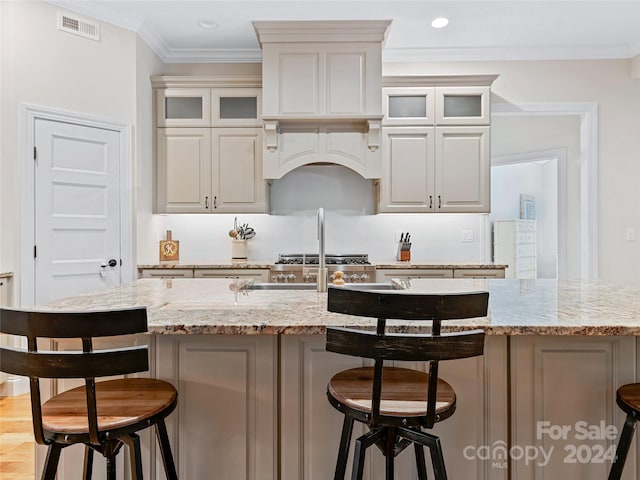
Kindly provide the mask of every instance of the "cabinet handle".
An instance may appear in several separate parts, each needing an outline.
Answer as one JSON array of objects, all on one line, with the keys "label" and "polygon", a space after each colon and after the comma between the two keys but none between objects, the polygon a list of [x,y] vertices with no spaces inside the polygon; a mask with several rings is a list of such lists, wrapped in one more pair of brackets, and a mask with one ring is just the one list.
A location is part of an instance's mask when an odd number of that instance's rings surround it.
[{"label": "cabinet handle", "polygon": [[441,197],[442,196],[438,195],[438,208],[440,209],[442,208],[442,204]]},{"label": "cabinet handle", "polygon": [[433,196],[431,195],[429,195],[429,207],[430,209],[433,208]]},{"label": "cabinet handle", "polygon": [[214,209],[217,209],[217,196],[214,196],[214,201],[213,206],[214,204]]},{"label": "cabinet handle", "polygon": [[205,196],[205,209],[208,209],[209,208],[208,203],[208,196]]}]

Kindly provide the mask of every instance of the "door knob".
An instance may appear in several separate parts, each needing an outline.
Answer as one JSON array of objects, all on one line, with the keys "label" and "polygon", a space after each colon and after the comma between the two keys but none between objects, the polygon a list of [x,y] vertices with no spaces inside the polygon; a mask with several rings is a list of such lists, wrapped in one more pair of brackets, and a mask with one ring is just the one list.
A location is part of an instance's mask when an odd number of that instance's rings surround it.
[{"label": "door knob", "polygon": [[111,267],[115,267],[117,264],[118,263],[116,259],[111,259],[108,261],[108,265]]}]

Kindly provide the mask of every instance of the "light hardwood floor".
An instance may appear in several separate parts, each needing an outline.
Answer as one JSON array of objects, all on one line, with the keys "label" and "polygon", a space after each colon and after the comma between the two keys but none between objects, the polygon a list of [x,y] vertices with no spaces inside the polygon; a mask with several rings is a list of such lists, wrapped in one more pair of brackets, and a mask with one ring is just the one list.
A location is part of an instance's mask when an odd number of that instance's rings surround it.
[{"label": "light hardwood floor", "polygon": [[29,394],[12,397],[0,397],[0,480],[31,480],[35,479],[34,468],[34,441],[31,416]]}]

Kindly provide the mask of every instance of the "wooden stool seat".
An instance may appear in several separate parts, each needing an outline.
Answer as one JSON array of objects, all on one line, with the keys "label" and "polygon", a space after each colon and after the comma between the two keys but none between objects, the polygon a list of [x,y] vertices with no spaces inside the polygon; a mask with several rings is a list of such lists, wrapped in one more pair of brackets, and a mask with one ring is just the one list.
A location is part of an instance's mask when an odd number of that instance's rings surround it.
[{"label": "wooden stool seat", "polygon": [[[384,417],[426,417],[429,375],[424,372],[403,368],[385,367],[383,371],[383,377],[381,394],[380,415]],[[338,403],[350,409],[367,414],[372,414],[372,392],[374,376],[374,367],[363,367],[343,371],[333,376],[328,385],[328,393]],[[437,386],[436,407],[436,413],[441,419],[450,416],[455,408],[456,396],[452,387],[439,377]]]},{"label": "wooden stool seat", "polygon": [[[97,418],[99,432],[113,431],[129,427],[134,431],[139,429],[139,425],[159,415],[165,416],[175,407],[177,399],[177,391],[172,385],[164,381],[146,378],[131,378],[96,382]],[[81,386],[64,392],[45,402],[42,407],[43,427],[48,436],[89,434],[88,417],[85,386]]]},{"label": "wooden stool seat", "polygon": [[631,445],[638,420],[640,420],[640,383],[625,384],[617,389],[616,400],[619,407],[627,414],[624,426],[620,436],[614,460],[608,478],[610,480],[618,480],[621,478],[625,462]]},{"label": "wooden stool seat", "polygon": [[617,403],[623,411],[628,414],[640,419],[640,383],[622,385],[617,391]]}]

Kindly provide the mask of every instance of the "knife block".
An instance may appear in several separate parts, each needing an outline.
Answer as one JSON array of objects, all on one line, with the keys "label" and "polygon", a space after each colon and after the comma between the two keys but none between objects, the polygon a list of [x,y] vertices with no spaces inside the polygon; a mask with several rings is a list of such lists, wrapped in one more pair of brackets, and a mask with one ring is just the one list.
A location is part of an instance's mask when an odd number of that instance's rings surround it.
[{"label": "knife block", "polygon": [[411,255],[410,246],[411,245],[406,242],[399,242],[398,245],[397,260],[400,261],[410,261],[411,259]]}]

